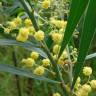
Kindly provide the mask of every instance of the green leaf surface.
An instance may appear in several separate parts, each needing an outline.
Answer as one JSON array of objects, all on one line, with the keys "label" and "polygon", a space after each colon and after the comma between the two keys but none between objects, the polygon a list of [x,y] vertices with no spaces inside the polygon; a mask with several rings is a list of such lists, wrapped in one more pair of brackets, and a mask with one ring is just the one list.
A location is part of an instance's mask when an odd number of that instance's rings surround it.
[{"label": "green leaf surface", "polygon": [[79,75],[80,71],[81,71],[84,64],[85,59],[87,54],[92,40],[95,32],[96,26],[96,20],[95,22],[96,18],[96,0],[90,0],[87,10],[84,22],[84,25],[82,31],[80,44],[79,53],[78,55],[77,64],[75,65],[74,72],[73,87],[75,83],[77,79],[77,78]]},{"label": "green leaf surface", "polygon": [[20,46],[30,51],[35,51],[39,53],[42,57],[47,57],[47,56],[44,51],[39,48],[35,47],[37,45],[29,41],[23,43],[21,42],[15,41],[17,40],[5,39],[0,39],[0,45],[3,46]]},{"label": "green leaf surface", "polygon": [[72,0],[71,9],[70,7],[70,12],[68,20],[68,24],[67,24],[65,32],[61,46],[60,53],[59,51],[59,56],[57,57],[60,57],[67,44],[68,44],[70,40],[77,25],[79,21],[85,10],[89,0]]},{"label": "green leaf surface", "polygon": [[0,71],[6,72],[17,75],[24,76],[30,78],[36,79],[42,81],[53,83],[60,83],[60,82],[49,79],[43,76],[37,76],[32,73],[32,72],[19,68],[10,66],[6,64],[0,64]]},{"label": "green leaf surface", "polygon": [[96,53],[94,53],[86,56],[86,60],[93,59],[91,58],[96,58]]}]

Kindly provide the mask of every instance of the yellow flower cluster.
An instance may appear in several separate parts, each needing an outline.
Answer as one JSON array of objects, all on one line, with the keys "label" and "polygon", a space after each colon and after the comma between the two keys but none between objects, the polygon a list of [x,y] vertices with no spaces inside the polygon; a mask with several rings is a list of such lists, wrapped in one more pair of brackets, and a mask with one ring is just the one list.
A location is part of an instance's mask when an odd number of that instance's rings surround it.
[{"label": "yellow flower cluster", "polygon": [[[41,66],[36,64],[37,62],[36,61],[39,58],[39,53],[34,51],[30,53],[30,57],[28,57],[27,59],[22,59],[21,63],[23,63],[25,67],[31,68],[32,67],[33,68],[33,72],[35,75],[38,75],[40,76],[44,74],[45,71],[45,68],[44,67],[46,67],[50,65],[50,60],[46,58],[46,59],[44,59],[42,61],[43,66]],[[36,68],[35,67],[36,67]],[[35,68],[35,69],[34,68]]]},{"label": "yellow flower cluster", "polygon": [[15,18],[14,17],[13,21],[16,25],[17,26],[18,26],[22,24],[22,19],[19,17]]},{"label": "yellow flower cluster", "polygon": [[42,62],[44,67],[46,67],[50,66],[50,61],[47,57],[46,59],[43,59]]},{"label": "yellow flower cluster", "polygon": [[17,37],[16,38],[17,42],[18,41],[24,42],[27,41],[29,34],[29,29],[27,28],[20,28],[19,31],[19,33]]},{"label": "yellow flower cluster", "polygon": [[90,67],[84,67],[83,70],[83,74],[86,76],[90,76],[92,73],[92,68]]},{"label": "yellow flower cluster", "polygon": [[12,22],[8,22],[8,26],[9,24],[8,28],[11,29],[11,30],[16,28],[16,26],[15,22],[11,21]]},{"label": "yellow flower cluster", "polygon": [[35,33],[34,37],[37,41],[41,41],[44,40],[44,32],[40,30],[39,31]]},{"label": "yellow flower cluster", "polygon": [[30,58],[34,58],[32,59],[37,60],[39,56],[39,53],[37,52],[32,52],[30,56],[32,57]]},{"label": "yellow flower cluster", "polygon": [[34,71],[34,75],[35,74],[40,76],[44,74],[45,70],[46,69],[42,66],[37,67]]},{"label": "yellow flower cluster", "polygon": [[60,45],[57,44],[53,46],[53,52],[54,54],[58,54],[60,49]]},{"label": "yellow flower cluster", "polygon": [[57,27],[58,28],[62,29],[63,28],[64,29],[66,27],[67,23],[67,21],[59,20],[57,20],[53,18],[51,18],[50,21],[50,23]]},{"label": "yellow flower cluster", "polygon": [[53,33],[52,36],[52,41],[53,39],[54,43],[58,43],[56,44],[61,43],[63,35],[62,37],[62,34],[58,33]]},{"label": "yellow flower cluster", "polygon": [[76,93],[76,96],[88,96],[88,95],[91,91],[91,86],[87,84],[85,84],[79,89],[78,90]]},{"label": "yellow flower cluster", "polygon": [[54,93],[53,96],[61,96],[60,93]]},{"label": "yellow flower cluster", "polygon": [[25,64],[26,67],[33,67],[33,66],[35,63],[34,59],[30,58],[26,58],[28,59],[22,59],[22,61],[21,62]]},{"label": "yellow flower cluster", "polygon": [[75,87],[74,87],[77,91],[80,86],[81,86],[80,82],[81,84],[81,79],[82,78],[78,77],[76,83],[75,82]]},{"label": "yellow flower cluster", "polygon": [[47,9],[50,7],[50,0],[44,0],[42,3],[42,8]]},{"label": "yellow flower cluster", "polygon": [[22,24],[22,19],[19,17],[15,18],[11,21],[9,22],[8,23],[8,29],[12,30],[16,28],[17,27]]},{"label": "yellow flower cluster", "polygon": [[28,27],[32,26],[32,23],[30,19],[26,18],[24,22],[25,26]]},{"label": "yellow flower cluster", "polygon": [[96,90],[96,80],[91,80],[90,82],[91,88]]}]

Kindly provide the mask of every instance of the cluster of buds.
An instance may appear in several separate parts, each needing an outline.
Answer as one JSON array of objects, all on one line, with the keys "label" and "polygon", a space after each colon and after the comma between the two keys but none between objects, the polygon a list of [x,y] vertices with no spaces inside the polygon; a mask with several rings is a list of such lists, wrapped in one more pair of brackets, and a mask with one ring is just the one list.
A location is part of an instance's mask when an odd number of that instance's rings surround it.
[{"label": "cluster of buds", "polygon": [[87,76],[88,77],[87,81],[83,84],[81,84],[81,79],[79,76],[78,78],[75,85],[75,92],[76,96],[89,96],[89,93],[93,91],[91,90],[96,90],[96,80],[90,80],[90,76],[92,75],[92,68],[87,66],[83,68],[83,72],[84,76]]}]

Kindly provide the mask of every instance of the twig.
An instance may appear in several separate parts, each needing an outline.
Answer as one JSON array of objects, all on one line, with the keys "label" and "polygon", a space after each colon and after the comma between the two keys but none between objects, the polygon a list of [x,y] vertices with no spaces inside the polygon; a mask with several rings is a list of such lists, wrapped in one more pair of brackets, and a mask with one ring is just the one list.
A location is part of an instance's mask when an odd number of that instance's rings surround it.
[{"label": "twig", "polygon": [[73,70],[73,66],[71,65],[73,65],[71,61],[69,49],[67,44],[66,50],[67,48],[68,59],[70,63],[69,66],[70,64],[69,73],[70,86],[71,88],[72,84],[73,74],[72,75]]},{"label": "twig", "polygon": [[[21,88],[20,83],[20,79],[18,75],[15,75],[16,83],[18,94],[18,96],[22,96]],[[15,68],[16,67],[18,67],[16,55],[15,49],[12,53],[13,60]]]}]

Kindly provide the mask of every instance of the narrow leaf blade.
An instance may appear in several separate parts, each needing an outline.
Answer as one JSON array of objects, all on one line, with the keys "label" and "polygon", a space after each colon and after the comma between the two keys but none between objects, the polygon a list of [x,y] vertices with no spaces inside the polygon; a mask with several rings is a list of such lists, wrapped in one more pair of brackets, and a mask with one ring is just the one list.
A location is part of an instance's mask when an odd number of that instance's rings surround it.
[{"label": "narrow leaf blade", "polygon": [[95,23],[96,15],[96,0],[90,0],[89,4],[85,18],[83,29],[81,36],[80,46],[79,51],[78,59],[77,60],[77,64],[75,65],[74,72],[73,87],[75,83],[79,74],[80,74],[80,70],[81,71],[84,64],[85,59],[87,54],[92,40],[95,32],[96,26],[96,21]]},{"label": "narrow leaf blade", "polygon": [[31,73],[33,72],[27,71],[26,71],[22,69],[15,67],[10,66],[6,64],[0,64],[0,71],[6,72],[17,75],[24,76],[30,78],[36,79],[37,80],[44,81],[52,83],[60,83],[60,82],[52,80],[42,76],[37,76],[33,74]]},{"label": "narrow leaf blade", "polygon": [[60,53],[59,51],[59,56],[57,57],[60,57],[63,51],[70,40],[76,27],[76,26],[78,23],[81,17],[85,10],[89,0],[72,0],[71,9],[70,7],[70,12],[68,20],[68,24],[67,24],[65,32],[61,46]]}]

